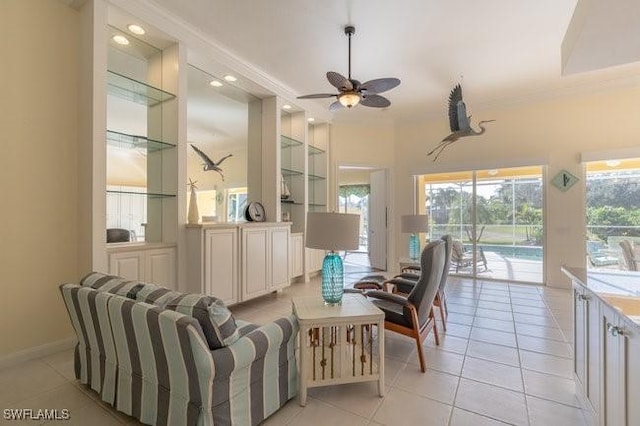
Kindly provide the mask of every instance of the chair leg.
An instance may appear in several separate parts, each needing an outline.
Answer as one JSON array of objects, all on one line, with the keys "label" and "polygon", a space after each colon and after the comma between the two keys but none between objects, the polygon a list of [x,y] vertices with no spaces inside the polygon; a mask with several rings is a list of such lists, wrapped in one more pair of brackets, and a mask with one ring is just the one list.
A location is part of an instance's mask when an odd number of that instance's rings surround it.
[{"label": "chair leg", "polygon": [[413,327],[413,337],[415,338],[417,346],[419,361],[422,374],[426,371],[426,366],[422,344],[422,340],[418,318],[415,308],[411,304],[410,308],[412,319]]},{"label": "chair leg", "polygon": [[429,313],[430,318],[433,322],[433,329],[435,342],[438,347],[439,345],[439,335],[437,329],[437,327],[434,314],[433,312],[433,308],[431,308],[430,315]]},{"label": "chair leg", "polygon": [[446,332],[446,320],[445,313],[444,300],[443,302],[441,295],[440,297],[440,293],[437,293],[434,301],[434,305],[438,307],[440,312],[441,319],[442,321],[443,331]]}]

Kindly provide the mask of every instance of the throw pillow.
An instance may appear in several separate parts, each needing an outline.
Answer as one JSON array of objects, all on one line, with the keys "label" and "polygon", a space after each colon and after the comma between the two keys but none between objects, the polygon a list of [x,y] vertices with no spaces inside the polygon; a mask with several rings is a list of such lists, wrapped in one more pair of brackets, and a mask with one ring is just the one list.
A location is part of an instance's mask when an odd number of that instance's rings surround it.
[{"label": "throw pillow", "polygon": [[165,308],[171,310],[190,316],[198,320],[202,328],[210,349],[213,350],[228,346],[234,343],[240,337],[234,317],[221,300],[214,297],[196,294],[187,294],[179,297],[168,303]]}]

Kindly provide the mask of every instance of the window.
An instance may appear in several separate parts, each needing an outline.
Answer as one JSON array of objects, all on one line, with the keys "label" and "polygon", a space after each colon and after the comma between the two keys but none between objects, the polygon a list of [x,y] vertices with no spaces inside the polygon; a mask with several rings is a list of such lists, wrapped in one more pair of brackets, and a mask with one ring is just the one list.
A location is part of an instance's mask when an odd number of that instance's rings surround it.
[{"label": "window", "polygon": [[627,159],[590,162],[586,164],[586,212],[587,234],[587,267],[591,269],[633,269],[634,265],[628,265],[623,254],[621,243],[624,239],[629,241],[635,252],[640,246],[640,159]]},{"label": "window", "polygon": [[419,182],[424,189],[423,198],[418,203],[429,216],[429,239],[436,239],[448,233],[460,242],[464,253],[452,256],[452,273],[515,281],[542,283],[544,278],[543,261],[543,180],[542,166],[504,169],[473,171],[454,173],[426,175],[420,177]]}]

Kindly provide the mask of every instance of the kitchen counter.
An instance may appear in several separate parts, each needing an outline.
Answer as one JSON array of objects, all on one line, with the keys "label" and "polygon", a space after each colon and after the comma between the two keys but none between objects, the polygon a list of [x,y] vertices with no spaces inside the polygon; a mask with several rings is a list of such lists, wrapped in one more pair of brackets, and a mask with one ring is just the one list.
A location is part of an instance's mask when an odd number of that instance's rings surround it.
[{"label": "kitchen counter", "polygon": [[629,321],[640,328],[640,273],[629,271],[589,271],[584,268],[580,268],[563,266],[561,270],[576,283],[578,283],[588,290],[606,304],[623,314]]}]

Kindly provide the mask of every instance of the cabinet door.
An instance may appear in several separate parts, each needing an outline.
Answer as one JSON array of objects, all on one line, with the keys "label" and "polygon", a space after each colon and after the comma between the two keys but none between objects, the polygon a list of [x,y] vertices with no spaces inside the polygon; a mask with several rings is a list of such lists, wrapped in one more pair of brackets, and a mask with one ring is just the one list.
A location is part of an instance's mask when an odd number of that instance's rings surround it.
[{"label": "cabinet door", "polygon": [[275,289],[285,287],[289,285],[289,249],[290,233],[288,227],[283,227],[281,228],[274,228],[270,229],[270,248],[271,270],[271,277],[270,288]]},{"label": "cabinet door", "polygon": [[633,326],[624,328],[623,350],[625,359],[623,375],[626,387],[624,385],[626,404],[626,426],[640,425],[640,405],[637,400],[640,390],[640,335]]},{"label": "cabinet door", "polygon": [[587,325],[586,309],[583,290],[577,286],[574,286],[573,293],[574,307],[573,311],[574,315],[574,371],[579,385],[583,394],[587,395]]},{"label": "cabinet door", "polygon": [[621,375],[624,364],[623,344],[624,340],[619,331],[618,315],[610,306],[601,305],[602,316],[601,328],[603,335],[603,348],[602,346],[604,391],[602,417],[606,426],[622,426],[626,425],[625,412],[626,414],[624,381]]},{"label": "cabinet door", "polygon": [[587,355],[586,359],[587,367],[587,397],[593,409],[596,414],[600,412],[601,398],[601,350],[602,328],[601,321],[600,304],[597,298],[590,295],[586,295],[585,308],[585,316],[587,321],[586,348]]},{"label": "cabinet door", "polygon": [[162,286],[175,289],[176,287],[176,252],[174,248],[164,248],[162,249],[154,249],[145,252],[145,274],[144,281],[156,284]]},{"label": "cabinet door", "polygon": [[128,252],[111,253],[109,256],[109,273],[129,280],[144,281],[145,275],[145,270],[144,253],[137,251],[126,251]]},{"label": "cabinet door", "polygon": [[304,272],[304,264],[303,260],[304,256],[303,235],[295,235],[291,237],[290,256],[290,274],[291,278],[301,276]]},{"label": "cabinet door", "polygon": [[270,268],[268,255],[270,246],[269,237],[269,228],[251,228],[242,228],[242,294],[241,296],[243,301],[265,294],[269,291],[270,273]]},{"label": "cabinet door", "polygon": [[205,293],[219,298],[227,304],[238,303],[237,286],[237,234],[236,229],[222,229],[220,230],[209,230],[205,231],[204,250],[204,289]]}]

